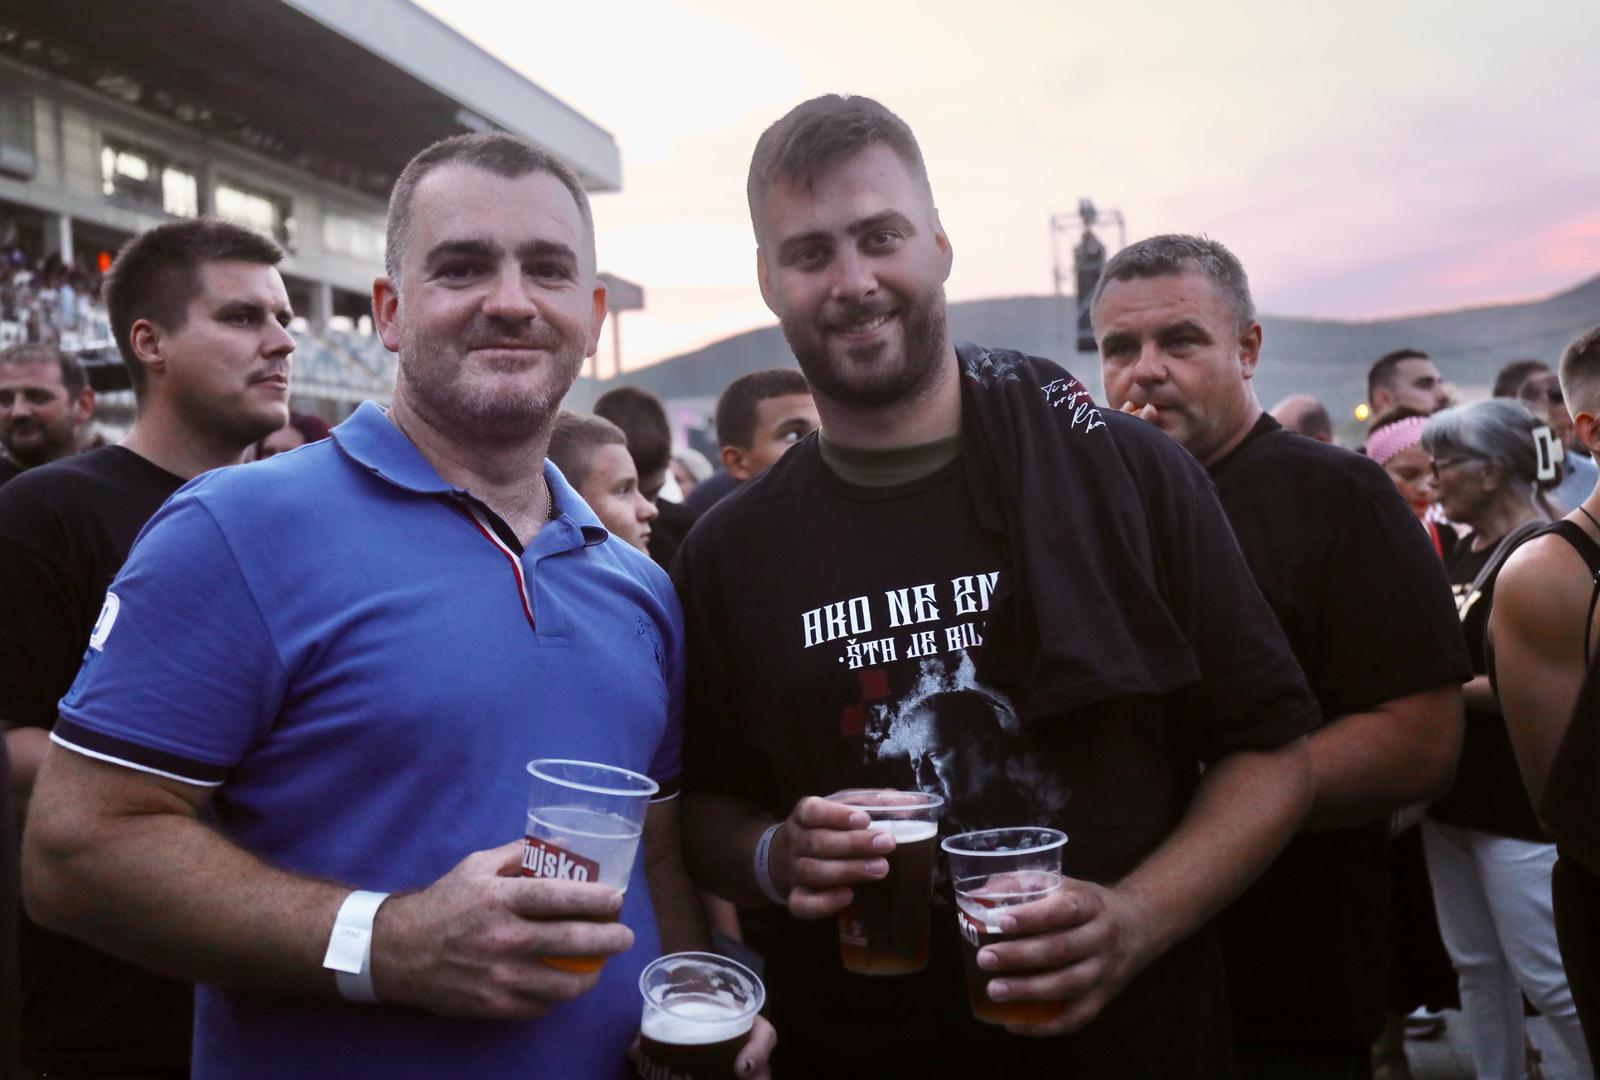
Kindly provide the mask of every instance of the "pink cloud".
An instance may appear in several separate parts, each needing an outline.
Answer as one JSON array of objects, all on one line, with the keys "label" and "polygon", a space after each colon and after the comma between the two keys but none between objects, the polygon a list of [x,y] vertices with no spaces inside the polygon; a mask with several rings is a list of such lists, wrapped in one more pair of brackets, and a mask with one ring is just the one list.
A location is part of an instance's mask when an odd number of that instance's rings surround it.
[{"label": "pink cloud", "polygon": [[1484,248],[1475,249],[1430,268],[1420,276],[1420,286],[1477,294],[1487,289],[1559,287],[1600,270],[1600,211],[1590,211]]}]

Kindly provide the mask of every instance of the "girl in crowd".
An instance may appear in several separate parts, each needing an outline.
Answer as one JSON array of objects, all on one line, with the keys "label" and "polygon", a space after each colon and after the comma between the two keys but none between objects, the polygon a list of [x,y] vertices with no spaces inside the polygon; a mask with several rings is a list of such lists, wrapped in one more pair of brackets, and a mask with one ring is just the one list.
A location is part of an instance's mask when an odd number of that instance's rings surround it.
[{"label": "girl in crowd", "polygon": [[1383,468],[1428,533],[1436,551],[1448,563],[1454,551],[1457,533],[1448,525],[1442,524],[1430,512],[1437,505],[1438,481],[1433,472],[1427,451],[1421,447],[1421,434],[1429,415],[1407,406],[1399,406],[1387,412],[1376,420],[1366,443],[1366,454]]},{"label": "girl in crowd", "polygon": [[1466,1035],[1480,1080],[1515,1080],[1525,1074],[1522,993],[1542,1013],[1575,1061],[1588,1063],[1583,1037],[1556,942],[1551,904],[1551,873],[1557,852],[1545,838],[1520,777],[1499,704],[1488,673],[1492,665],[1484,634],[1499,568],[1517,546],[1543,529],[1551,519],[1537,493],[1539,483],[1553,478],[1553,465],[1541,470],[1539,422],[1516,402],[1492,400],[1439,412],[1424,425],[1421,444],[1430,457],[1444,516],[1474,530],[1457,545],[1448,567],[1477,677],[1465,686],[1466,731],[1457,779],[1451,793],[1430,808],[1422,832],[1442,935],[1458,975]]}]

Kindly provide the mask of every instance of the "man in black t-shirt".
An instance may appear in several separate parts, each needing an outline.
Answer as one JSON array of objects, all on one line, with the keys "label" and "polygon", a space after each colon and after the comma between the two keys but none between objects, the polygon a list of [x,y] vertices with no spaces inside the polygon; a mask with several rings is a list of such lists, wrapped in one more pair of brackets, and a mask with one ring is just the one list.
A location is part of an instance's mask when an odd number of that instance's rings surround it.
[{"label": "man in black t-shirt", "polygon": [[[1058,1075],[1212,1077],[1231,1070],[1222,974],[1207,920],[1260,870],[1292,832],[1311,793],[1301,734],[1315,719],[1314,702],[1239,554],[1202,470],[1146,425],[1096,410],[1083,388],[1050,362],[950,341],[942,293],[952,260],[915,139],[902,120],[871,99],[828,96],[802,104],[762,135],[749,173],[760,285],[812,387],[823,428],[709,511],[689,535],[674,566],[689,636],[685,848],[704,885],[741,904],[780,903],[765,968],[781,1076]],[[851,901],[851,885],[882,878],[893,839],[824,795],[852,785],[927,790],[947,799],[945,829],[1038,824],[1066,830],[1062,889],[1010,912],[1017,939],[980,952],[996,1000],[1061,1003],[1049,1018],[999,1029],[972,1020],[943,860],[939,859],[928,969],[888,980],[843,971],[833,916]]]},{"label": "man in black t-shirt", "polygon": [[78,452],[94,411],[95,394],[78,359],[52,345],[32,343],[12,346],[0,352],[0,446],[6,451],[0,458],[0,485],[29,468],[33,468]]},{"label": "man in black t-shirt", "polygon": [[1125,248],[1106,265],[1092,307],[1108,400],[1138,413],[1179,442],[1210,472],[1247,560],[1309,679],[1327,721],[1310,737],[1317,798],[1303,830],[1273,866],[1223,917],[1222,929],[1240,1058],[1247,1076],[1310,1078],[1366,1075],[1369,1049],[1382,1028],[1386,981],[1387,837],[1390,814],[1448,791],[1462,738],[1461,683],[1471,676],[1444,572],[1417,520],[1378,465],[1354,454],[1286,432],[1258,405],[1251,382],[1262,338],[1243,268],[1223,245],[1199,237],[1159,236]]},{"label": "man in black t-shirt", "polygon": [[[9,782],[22,813],[47,746],[58,700],[67,692],[93,633],[107,590],[146,521],[188,478],[239,461],[249,446],[287,422],[288,381],[293,342],[285,327],[293,314],[276,264],[283,254],[275,243],[232,224],[203,219],[158,226],[127,243],[106,281],[108,315],[137,397],[138,416],[123,442],[30,469],[0,490],[0,719],[10,757]],[[23,920],[22,1065],[53,1077],[188,1076],[192,987],[181,981],[161,977]]]}]

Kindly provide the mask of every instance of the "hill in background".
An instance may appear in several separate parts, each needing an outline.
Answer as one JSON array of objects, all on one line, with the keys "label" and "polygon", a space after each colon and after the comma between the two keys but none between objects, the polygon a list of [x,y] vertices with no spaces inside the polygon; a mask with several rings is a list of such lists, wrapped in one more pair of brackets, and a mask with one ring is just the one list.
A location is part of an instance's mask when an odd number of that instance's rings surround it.
[{"label": "hill in background", "polygon": [[[1565,345],[1581,331],[1600,322],[1600,279],[1599,275],[1574,288],[1542,300],[1372,321],[1345,321],[1263,315],[1264,346],[1255,381],[1260,401],[1268,407],[1290,392],[1309,392],[1325,402],[1338,424],[1347,423],[1355,406],[1364,400],[1366,372],[1374,359],[1395,348],[1414,347],[1430,354],[1462,400],[1485,396],[1496,372],[1509,360],[1530,356],[1554,365]],[[731,380],[751,371],[796,364],[776,326],[737,335],[609,381],[579,380],[568,398],[568,408],[588,409],[597,395],[613,385],[628,384],[646,388],[665,401],[713,401]],[[954,338],[1013,348],[1056,359],[1099,392],[1098,356],[1072,351],[1070,304],[1046,296],[1004,298],[950,303],[949,312]]]}]

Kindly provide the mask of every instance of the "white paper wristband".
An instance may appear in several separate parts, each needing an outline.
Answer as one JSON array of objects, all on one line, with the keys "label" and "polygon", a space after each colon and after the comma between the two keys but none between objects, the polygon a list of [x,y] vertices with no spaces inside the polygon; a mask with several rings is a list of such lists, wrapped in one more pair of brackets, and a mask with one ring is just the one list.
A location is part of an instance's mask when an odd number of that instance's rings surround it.
[{"label": "white paper wristband", "polygon": [[754,874],[758,886],[766,897],[774,904],[787,905],[787,896],[779,892],[772,881],[769,862],[771,845],[776,834],[784,823],[780,822],[767,828],[762,835],[756,848],[754,864]]},{"label": "white paper wristband", "polygon": [[346,1000],[373,1004],[378,1000],[373,988],[371,966],[371,943],[374,920],[379,907],[388,897],[389,893],[357,890],[346,898],[338,912],[323,962],[324,967],[334,972],[339,992]]}]

